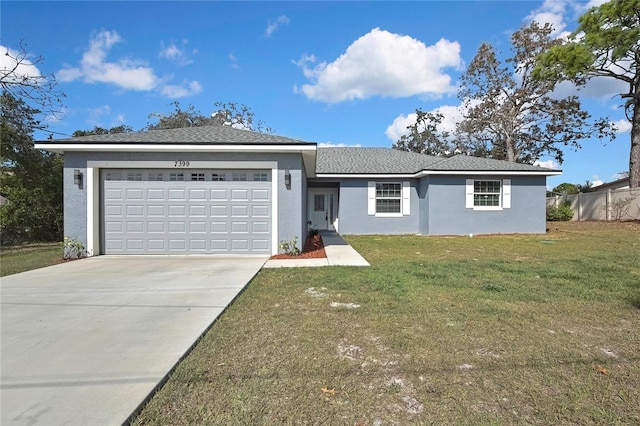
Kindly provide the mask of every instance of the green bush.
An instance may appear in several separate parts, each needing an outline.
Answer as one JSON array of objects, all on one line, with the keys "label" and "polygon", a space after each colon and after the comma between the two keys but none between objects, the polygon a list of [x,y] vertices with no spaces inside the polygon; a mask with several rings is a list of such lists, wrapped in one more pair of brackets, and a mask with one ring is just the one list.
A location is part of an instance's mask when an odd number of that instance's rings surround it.
[{"label": "green bush", "polygon": [[574,214],[571,206],[571,202],[565,199],[560,206],[547,206],[546,215],[547,221],[568,221],[572,219]]}]

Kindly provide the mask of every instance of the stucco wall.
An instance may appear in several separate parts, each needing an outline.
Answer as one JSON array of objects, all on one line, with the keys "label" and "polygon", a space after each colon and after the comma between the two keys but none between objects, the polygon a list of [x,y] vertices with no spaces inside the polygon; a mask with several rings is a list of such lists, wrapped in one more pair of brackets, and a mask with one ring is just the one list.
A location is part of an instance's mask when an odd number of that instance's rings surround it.
[{"label": "stucco wall", "polygon": [[[90,152],[65,152],[64,187],[64,231],[66,236],[76,239],[86,245],[88,240],[87,231],[87,161],[124,161],[165,162],[170,165],[176,158],[177,154],[181,160],[200,163],[208,161],[275,161],[278,165],[278,242],[282,240],[290,240],[296,237],[303,242],[303,233],[306,229],[306,225],[303,219],[303,193],[306,193],[306,176],[304,172],[301,154],[293,153],[280,154],[276,153],[167,153],[112,153]],[[73,183],[73,176],[75,168],[81,170],[84,176],[83,185],[79,187]],[[284,169],[289,169],[292,177],[290,187],[284,187]]]},{"label": "stucco wall", "polygon": [[339,208],[338,214],[341,234],[404,234],[419,233],[420,208],[419,204],[416,180],[408,179],[379,179],[375,182],[399,182],[403,180],[411,181],[410,196],[410,215],[398,217],[378,217],[368,214],[368,183],[369,179],[344,179],[340,181]]},{"label": "stucco wall", "polygon": [[429,177],[429,183],[428,196],[429,200],[428,221],[428,231],[429,235],[466,234],[516,233],[546,233],[546,178],[542,176],[484,176],[480,179],[511,179],[511,208],[494,211],[482,211],[466,208],[465,182],[467,178],[481,178],[476,176],[438,176],[434,175]]}]

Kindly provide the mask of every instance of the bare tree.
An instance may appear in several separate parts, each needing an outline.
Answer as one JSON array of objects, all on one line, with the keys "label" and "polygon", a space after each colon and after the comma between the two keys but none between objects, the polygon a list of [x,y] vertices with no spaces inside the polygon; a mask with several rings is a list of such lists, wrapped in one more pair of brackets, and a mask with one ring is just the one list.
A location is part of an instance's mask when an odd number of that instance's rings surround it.
[{"label": "bare tree", "polygon": [[16,99],[21,99],[32,108],[46,115],[51,115],[57,118],[61,116],[63,108],[62,100],[66,95],[57,89],[57,82],[54,74],[42,74],[38,68],[44,61],[44,57],[40,55],[32,55],[25,41],[21,39],[17,51],[6,47],[0,62],[0,86],[3,92],[7,92]]}]

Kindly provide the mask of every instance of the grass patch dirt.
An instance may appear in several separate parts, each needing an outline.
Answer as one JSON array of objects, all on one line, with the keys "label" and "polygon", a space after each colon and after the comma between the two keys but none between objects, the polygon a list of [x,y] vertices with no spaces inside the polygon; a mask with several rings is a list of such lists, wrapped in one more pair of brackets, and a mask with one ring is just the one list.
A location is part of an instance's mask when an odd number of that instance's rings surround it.
[{"label": "grass patch dirt", "polygon": [[39,243],[13,247],[3,247],[0,252],[0,276],[4,276],[18,273],[53,265],[62,262],[62,257],[63,251],[60,243]]},{"label": "grass patch dirt", "polygon": [[373,265],[369,268],[347,267],[263,269],[172,374],[167,382],[135,419],[133,424],[341,424],[364,425],[434,424],[640,424],[640,223],[551,223],[546,235],[504,235],[475,237],[349,236],[345,239]]}]

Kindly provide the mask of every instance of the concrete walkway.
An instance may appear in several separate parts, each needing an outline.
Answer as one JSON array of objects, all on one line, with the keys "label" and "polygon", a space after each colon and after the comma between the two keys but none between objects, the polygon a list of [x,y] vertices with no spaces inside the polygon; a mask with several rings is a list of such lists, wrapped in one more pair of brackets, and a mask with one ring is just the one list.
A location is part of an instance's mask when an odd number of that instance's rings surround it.
[{"label": "concrete walkway", "polygon": [[320,231],[325,249],[326,258],[316,259],[277,259],[269,260],[265,263],[264,268],[301,267],[338,266],[370,266],[368,262],[354,249],[349,245],[345,241],[337,232],[331,231]]},{"label": "concrete walkway", "polygon": [[267,258],[229,258],[162,256],[99,256],[3,277],[1,281],[1,345],[0,422],[1,426],[16,425],[121,425],[147,398],[261,268]]}]

